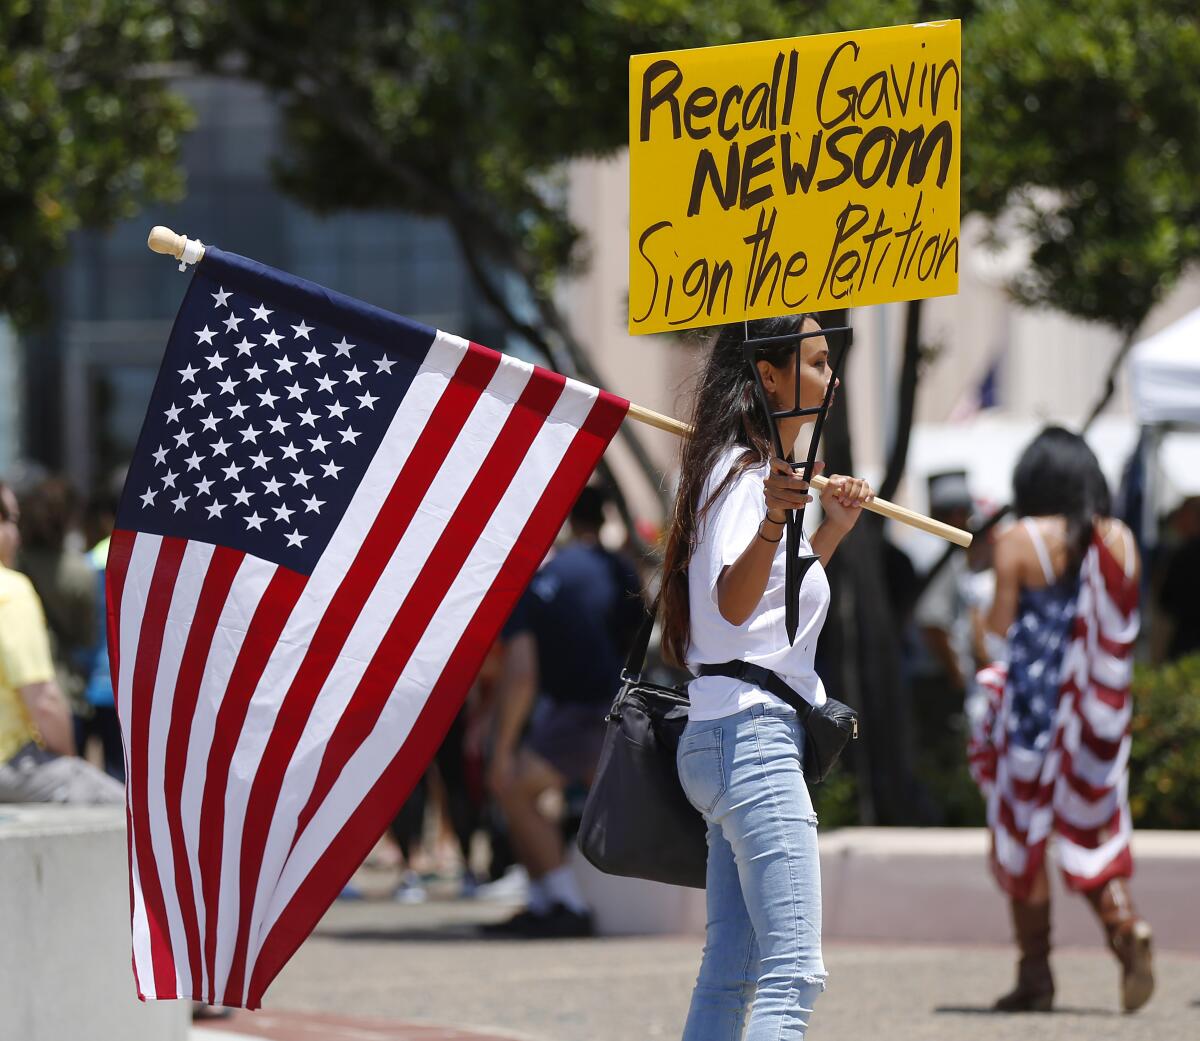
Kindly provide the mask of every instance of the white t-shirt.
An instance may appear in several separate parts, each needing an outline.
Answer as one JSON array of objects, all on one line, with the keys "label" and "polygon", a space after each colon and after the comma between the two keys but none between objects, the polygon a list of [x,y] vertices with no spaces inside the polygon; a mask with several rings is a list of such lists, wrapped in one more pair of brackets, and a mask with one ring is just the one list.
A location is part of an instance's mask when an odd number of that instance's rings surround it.
[{"label": "white t-shirt", "polygon": [[[700,525],[697,546],[689,562],[690,644],[686,664],[694,674],[699,664],[744,660],[772,670],[807,701],[817,706],[825,701],[824,687],[814,668],[815,647],[830,604],[828,579],[819,560],[810,567],[800,587],[799,624],[795,642],[789,645],[785,627],[785,539],[779,541],[764,595],[743,625],[733,626],[719,613],[716,585],[723,568],[734,563],[743,553],[767,513],[762,485],[769,468],[763,463],[738,475],[710,508]],[[777,697],[753,684],[717,675],[696,678],[689,683],[690,720],[708,720],[728,716],[756,704],[783,705]],[[739,459],[743,450],[732,446],[719,460],[700,495],[702,506]],[[801,553],[812,553],[808,539],[801,540]]]}]

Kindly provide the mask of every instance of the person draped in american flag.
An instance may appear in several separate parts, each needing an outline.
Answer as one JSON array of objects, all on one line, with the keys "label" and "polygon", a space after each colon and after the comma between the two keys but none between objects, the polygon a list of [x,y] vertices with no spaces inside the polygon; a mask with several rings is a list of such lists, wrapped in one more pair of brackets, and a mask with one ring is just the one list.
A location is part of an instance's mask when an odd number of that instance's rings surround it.
[{"label": "person draped in american flag", "polygon": [[1135,542],[1125,525],[1110,516],[1110,495],[1097,459],[1082,438],[1059,427],[1048,427],[1026,448],[1014,472],[1014,505],[1019,521],[999,536],[995,549],[996,592],[985,624],[997,661],[978,675],[989,697],[989,709],[973,730],[969,752],[972,773],[986,795],[993,873],[1009,898],[1020,959],[1016,987],[995,1002],[997,1011],[1049,1010],[1055,991],[1050,965],[1050,896],[1045,860],[1047,841],[1054,835],[1058,862],[1068,889],[1082,893],[1096,912],[1121,968],[1121,1002],[1127,1012],[1142,1007],[1152,994],[1151,929],[1135,910],[1127,887],[1133,868],[1130,844],[1132,826],[1127,796],[1130,741],[1132,648],[1138,629],[1139,562]]}]

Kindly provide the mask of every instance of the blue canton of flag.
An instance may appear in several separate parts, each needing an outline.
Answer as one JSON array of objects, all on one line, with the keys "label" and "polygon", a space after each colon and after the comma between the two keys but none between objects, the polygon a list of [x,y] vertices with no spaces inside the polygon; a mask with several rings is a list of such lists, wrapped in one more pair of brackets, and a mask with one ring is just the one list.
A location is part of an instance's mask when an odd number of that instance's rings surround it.
[{"label": "blue canton of flag", "polygon": [[414,325],[407,341],[390,329],[387,349],[363,334],[350,339],[299,293],[278,292],[269,303],[241,286],[245,278],[218,250],[209,249],[203,272],[196,273],[176,320],[130,473],[117,527],[225,545],[309,574],[333,533],[428,349],[433,331]]}]

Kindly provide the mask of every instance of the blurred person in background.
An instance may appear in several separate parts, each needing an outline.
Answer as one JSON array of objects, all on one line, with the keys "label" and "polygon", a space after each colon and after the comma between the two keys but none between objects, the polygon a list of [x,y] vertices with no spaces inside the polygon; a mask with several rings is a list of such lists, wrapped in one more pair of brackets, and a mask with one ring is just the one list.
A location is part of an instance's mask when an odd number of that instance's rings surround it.
[{"label": "blurred person in background", "polygon": [[[986,708],[986,696],[978,687],[975,674],[986,663],[981,640],[984,614],[992,601],[994,584],[991,570],[991,541],[980,537],[966,551],[955,549],[929,582],[916,604],[915,619],[925,647],[971,723],[978,722]],[[928,480],[930,512],[935,519],[964,530],[971,530],[975,519],[974,501],[968,484],[966,471],[958,470],[930,475]]]},{"label": "blurred person in background", "polygon": [[1009,896],[1019,959],[1016,987],[995,1003],[996,1011],[1045,1011],[1053,1005],[1054,983],[1050,965],[1050,893],[1045,861],[1046,843],[1053,834],[1066,886],[1084,895],[1096,913],[1119,964],[1121,1007],[1132,1012],[1144,1005],[1153,991],[1150,926],[1135,911],[1127,884],[1133,869],[1130,842],[1132,827],[1127,797],[1132,649],[1137,635],[1140,565],[1134,539],[1126,526],[1111,516],[1110,492],[1095,456],[1082,438],[1059,427],[1048,427],[1023,452],[1013,476],[1016,522],[997,537],[995,548],[996,593],[987,618],[987,635],[997,663],[979,675],[990,696],[989,709],[972,738],[971,767],[987,799],[994,876]]},{"label": "blurred person in background", "polygon": [[78,722],[88,715],[83,693],[88,681],[90,659],[104,615],[96,610],[95,573],[80,545],[77,531],[78,509],[77,495],[66,480],[51,475],[37,481],[19,495],[21,543],[16,567],[30,579],[42,605],[50,636],[50,646],[57,682]]},{"label": "blurred person in background", "polygon": [[19,503],[9,487],[0,480],[0,802],[125,803],[123,786],[75,755],[75,743],[70,711],[56,681],[50,650],[50,637],[39,599],[28,577],[13,570],[19,544]]},{"label": "blurred person in background", "polygon": [[640,586],[632,561],[607,550],[600,542],[605,494],[590,485],[582,490],[569,515],[570,539],[535,574],[504,630],[506,657],[496,696],[496,723],[488,780],[504,816],[514,854],[529,876],[528,907],[509,920],[484,928],[488,934],[539,937],[587,936],[593,933],[591,913],[566,860],[561,825],[542,811],[542,799],[549,792],[562,796],[571,784],[589,785],[598,762],[607,712],[618,689],[623,661],[644,612]]},{"label": "blurred person in background", "polygon": [[1168,662],[1200,651],[1200,496],[1187,499],[1172,512],[1168,525],[1172,546],[1165,555],[1161,568],[1161,582],[1158,588],[1158,604],[1171,623],[1165,657]]},{"label": "blurred person in background", "polygon": [[[965,583],[969,570],[966,553],[955,550],[931,579],[916,605],[915,618],[925,644],[953,691],[962,697],[968,691],[968,677],[973,677],[975,669],[971,647],[970,619],[966,608]],[[934,519],[964,530],[969,528],[972,504],[965,471],[952,471],[931,475],[928,479],[930,514]]]},{"label": "blurred person in background", "polygon": [[89,548],[88,559],[92,567],[93,593],[97,620],[92,647],[88,656],[88,668],[83,697],[86,707],[78,722],[77,737],[81,752],[85,751],[89,740],[94,740],[99,744],[104,770],[121,783],[125,778],[123,749],[120,725],[115,706],[107,639],[107,605],[105,579],[110,539],[114,527],[120,487],[124,479],[123,470],[113,481],[109,489],[96,492],[89,501],[84,516],[84,537]]}]

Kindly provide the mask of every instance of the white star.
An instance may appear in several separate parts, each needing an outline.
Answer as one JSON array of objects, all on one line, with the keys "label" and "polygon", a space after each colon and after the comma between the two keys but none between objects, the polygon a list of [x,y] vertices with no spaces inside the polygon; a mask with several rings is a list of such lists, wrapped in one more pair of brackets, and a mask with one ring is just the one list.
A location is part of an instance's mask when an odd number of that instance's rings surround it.
[{"label": "white star", "polygon": [[245,337],[236,345],[240,356],[248,356],[254,344]]},{"label": "white star", "polygon": [[266,322],[268,318],[274,312],[261,305],[257,308],[252,308],[255,320],[260,320]]},{"label": "white star", "polygon": [[281,448],[283,459],[290,461],[295,461],[298,457],[300,450],[299,448],[290,443]]},{"label": "white star", "polygon": [[314,426],[318,417],[307,408],[306,411],[298,415],[302,425],[309,426]]},{"label": "white star", "polygon": [[273,477],[272,477],[265,482],[264,483],[264,489],[268,494],[279,495],[279,490],[283,484]]},{"label": "white star", "polygon": [[356,440],[360,433],[349,427],[339,432],[342,438],[342,443],[350,443],[356,445]]},{"label": "white star", "polygon": [[270,420],[268,424],[271,428],[274,434],[282,435],[284,431],[290,424],[281,417],[277,416]]},{"label": "white star", "polygon": [[227,480],[231,480],[235,481],[239,480],[239,476],[244,467],[240,466],[232,462],[221,471],[225,474]]},{"label": "white star", "polygon": [[317,385],[321,390],[333,393],[333,389],[337,382],[327,375],[323,375],[317,379]]},{"label": "white star", "polygon": [[196,485],[198,494],[203,495],[209,494],[213,482],[209,479],[205,477],[200,480]]},{"label": "white star", "polygon": [[272,508],[276,515],[276,519],[286,523],[294,511],[287,507],[285,503],[278,506],[273,508]]},{"label": "white star", "polygon": [[335,402],[326,406],[329,411],[330,418],[342,419],[347,407],[337,402]]},{"label": "white star", "polygon": [[309,351],[302,353],[308,364],[319,365],[321,360],[325,356],[317,351],[315,347],[311,347]]},{"label": "white star", "polygon": [[222,392],[230,394],[235,394],[235,388],[239,385],[239,381],[235,381],[232,376],[228,376],[225,380],[217,382],[217,386],[221,388]]},{"label": "white star", "polygon": [[197,347],[201,341],[206,345],[212,345],[212,338],[216,335],[216,331],[210,330],[207,326],[202,330],[196,331],[198,342]]},{"label": "white star", "polygon": [[347,342],[345,337],[343,336],[340,342],[332,345],[336,351],[336,356],[341,357],[349,357],[349,352],[355,345]]},{"label": "white star", "polygon": [[166,410],[165,414],[167,422],[169,423],[178,421],[181,410],[180,407],[173,405]]},{"label": "white star", "polygon": [[382,358],[375,361],[377,368],[377,374],[382,373],[391,374],[391,368],[396,364],[395,360],[384,358]]},{"label": "white star", "polygon": [[178,447],[188,447],[192,433],[182,429],[174,436]]},{"label": "white star", "polygon": [[243,444],[249,442],[257,443],[257,438],[261,432],[256,428],[250,426],[240,431],[243,438]]},{"label": "white star", "polygon": [[174,471],[168,471],[166,475],[163,478],[163,483],[165,487],[171,488],[175,488],[175,482],[178,476]]},{"label": "white star", "polygon": [[321,506],[325,505],[325,501],[319,500],[314,495],[306,500],[301,500],[306,506],[306,512],[315,512],[319,514]]},{"label": "white star", "polygon": [[352,382],[361,385],[361,380],[365,373],[364,371],[357,369],[357,366],[352,366],[351,370],[345,370],[345,374],[348,382]]},{"label": "white star", "polygon": [[298,530],[294,530],[286,535],[289,546],[293,546],[300,549],[303,541],[309,536],[299,534]]},{"label": "white star", "polygon": [[288,391],[289,400],[302,400],[305,392],[306,394],[306,388],[302,388],[299,383],[295,383],[284,388]]},{"label": "white star", "polygon": [[205,359],[209,364],[209,368],[211,369],[215,368],[223,371],[223,364],[227,359],[215,352],[214,354],[205,358]]},{"label": "white star", "polygon": [[266,371],[256,364],[255,364],[246,370],[246,374],[248,378],[257,382],[262,382],[262,377]]},{"label": "white star", "polygon": [[198,389],[194,394],[189,397],[194,407],[203,407],[207,398],[211,394]]},{"label": "white star", "polygon": [[268,389],[258,394],[260,404],[265,407],[274,408],[275,401],[278,400],[278,396],[274,394]]},{"label": "white star", "polygon": [[235,402],[229,409],[231,418],[242,419],[244,418],[244,414],[248,406],[239,402]]},{"label": "white star", "polygon": [[357,396],[360,408],[374,409],[374,404],[379,398],[370,394],[369,392],[365,392],[364,394]]},{"label": "white star", "polygon": [[215,517],[220,518],[225,507],[225,504],[221,504],[215,500],[206,507],[210,518]]},{"label": "white star", "polygon": [[254,469],[266,469],[268,464],[272,458],[267,456],[260,450],[256,455],[249,457]]},{"label": "white star", "polygon": [[208,432],[212,432],[219,422],[215,416],[211,413],[200,421],[203,428]]},{"label": "white star", "polygon": [[189,364],[185,369],[178,370],[183,382],[194,382],[194,377],[199,370]]},{"label": "white star", "polygon": [[282,338],[281,336],[272,330],[270,330],[264,334],[264,342],[272,347],[277,347]]},{"label": "white star", "polygon": [[164,463],[168,450],[160,445],[158,449],[153,454],[157,466]]},{"label": "white star", "polygon": [[198,470],[203,459],[194,450],[191,456],[184,460],[187,463],[189,470]]},{"label": "white star", "polygon": [[311,475],[308,475],[304,470],[299,470],[292,475],[293,479],[293,486],[303,486],[307,491],[308,485],[308,481],[311,480]]},{"label": "white star", "polygon": [[324,454],[329,442],[319,435],[316,438],[310,439],[310,445],[312,446],[312,450]]},{"label": "white star", "polygon": [[211,294],[215,302],[215,306],[218,307],[227,306],[226,302],[231,293],[223,290],[223,287],[219,287],[218,292]]},{"label": "white star", "polygon": [[154,499],[158,491],[149,489],[140,496],[143,506],[146,507],[154,505]]},{"label": "white star", "polygon": [[240,324],[244,319],[237,317],[232,313],[225,319],[224,324],[227,332],[232,332],[237,331]]},{"label": "white star", "polygon": [[266,518],[262,517],[255,512],[245,518],[247,530],[252,528],[257,531],[262,531],[262,524]]},{"label": "white star", "polygon": [[185,507],[189,497],[179,493],[176,498],[172,501],[175,507],[175,512],[178,512]]},{"label": "white star", "polygon": [[341,471],[344,467],[337,465],[335,462],[331,461],[324,464],[321,464],[326,476],[336,479]]},{"label": "white star", "polygon": [[212,448],[214,457],[215,456],[219,455],[223,457],[227,457],[227,449],[232,446],[221,437],[218,441],[213,444]]},{"label": "white star", "polygon": [[249,490],[243,489],[239,489],[233,493],[233,497],[236,503],[241,506],[247,505],[252,494]]},{"label": "white star", "polygon": [[275,360],[277,367],[277,372],[286,372],[290,375],[296,363],[287,357],[280,357]]},{"label": "white star", "polygon": [[308,334],[312,331],[314,327],[307,326],[303,319],[298,326],[292,326],[294,333],[294,338],[300,338],[308,340]]}]

